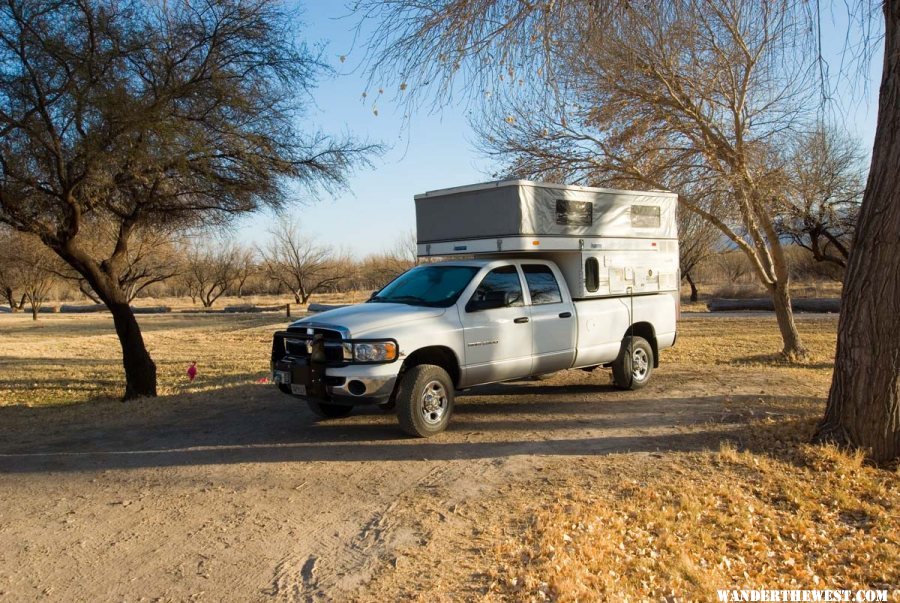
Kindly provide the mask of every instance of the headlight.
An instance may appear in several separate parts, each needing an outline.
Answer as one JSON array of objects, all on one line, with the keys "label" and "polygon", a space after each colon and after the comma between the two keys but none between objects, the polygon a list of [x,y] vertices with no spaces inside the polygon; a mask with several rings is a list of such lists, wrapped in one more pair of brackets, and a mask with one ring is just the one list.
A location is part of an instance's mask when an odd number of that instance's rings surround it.
[{"label": "headlight", "polygon": [[397,359],[397,344],[392,341],[383,341],[385,342],[353,343],[353,359],[357,362],[389,362]]}]

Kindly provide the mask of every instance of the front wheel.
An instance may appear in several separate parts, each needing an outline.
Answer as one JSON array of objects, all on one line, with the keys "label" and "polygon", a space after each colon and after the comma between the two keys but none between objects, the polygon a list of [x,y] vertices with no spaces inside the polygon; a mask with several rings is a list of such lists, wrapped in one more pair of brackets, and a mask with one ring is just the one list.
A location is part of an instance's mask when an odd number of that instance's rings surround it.
[{"label": "front wheel", "polygon": [[638,336],[624,337],[619,355],[612,365],[613,379],[615,384],[618,388],[632,390],[640,389],[648,383],[653,369],[654,360],[652,346],[643,338]]},{"label": "front wheel", "polygon": [[308,405],[313,414],[322,419],[329,419],[344,418],[350,415],[352,411],[352,406],[332,404],[311,400],[307,400]]},{"label": "front wheel", "polygon": [[404,373],[401,379],[396,396],[396,409],[401,429],[407,434],[419,437],[429,437],[445,430],[453,410],[454,398],[454,384],[446,371],[437,365],[419,365],[411,368]]}]

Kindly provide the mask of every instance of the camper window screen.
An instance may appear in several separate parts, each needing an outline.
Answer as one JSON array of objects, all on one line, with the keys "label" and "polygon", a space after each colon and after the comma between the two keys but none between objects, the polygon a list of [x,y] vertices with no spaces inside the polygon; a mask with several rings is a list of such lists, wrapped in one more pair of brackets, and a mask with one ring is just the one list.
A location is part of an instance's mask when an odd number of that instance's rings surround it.
[{"label": "camper window screen", "polygon": [[593,221],[593,204],[590,202],[586,202],[562,200],[556,200],[556,224],[561,225],[592,226]]},{"label": "camper window screen", "polygon": [[630,210],[632,227],[641,228],[658,228],[661,226],[660,207],[656,206],[632,205]]}]

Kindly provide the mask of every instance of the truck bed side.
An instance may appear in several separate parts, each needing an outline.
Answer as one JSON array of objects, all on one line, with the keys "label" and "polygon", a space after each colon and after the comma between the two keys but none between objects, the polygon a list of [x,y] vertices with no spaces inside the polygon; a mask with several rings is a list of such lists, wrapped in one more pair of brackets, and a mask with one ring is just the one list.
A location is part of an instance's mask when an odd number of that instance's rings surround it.
[{"label": "truck bed side", "polygon": [[[637,329],[647,329],[647,324],[655,339],[655,349],[663,349],[674,345],[676,329],[676,302],[673,294],[666,293],[613,298],[582,300],[576,300],[575,305],[578,324],[575,362],[574,367],[581,367],[612,362],[618,355],[623,339],[628,333],[630,324],[645,325]],[[632,311],[634,319],[629,321]]]}]

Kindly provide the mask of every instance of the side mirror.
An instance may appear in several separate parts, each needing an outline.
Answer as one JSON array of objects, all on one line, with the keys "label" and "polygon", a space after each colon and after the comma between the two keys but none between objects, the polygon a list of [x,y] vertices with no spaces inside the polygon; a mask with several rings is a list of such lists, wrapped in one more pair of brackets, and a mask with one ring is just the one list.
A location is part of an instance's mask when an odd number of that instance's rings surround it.
[{"label": "side mirror", "polygon": [[517,301],[519,297],[517,294],[507,291],[488,291],[485,295],[483,299],[477,300],[470,300],[466,307],[466,312],[471,312],[508,307]]},{"label": "side mirror", "polygon": [[368,299],[370,301],[376,297],[380,291],[381,290],[376,290],[372,292]]}]

